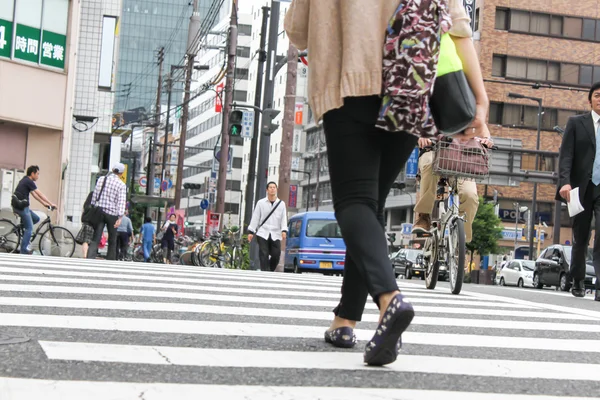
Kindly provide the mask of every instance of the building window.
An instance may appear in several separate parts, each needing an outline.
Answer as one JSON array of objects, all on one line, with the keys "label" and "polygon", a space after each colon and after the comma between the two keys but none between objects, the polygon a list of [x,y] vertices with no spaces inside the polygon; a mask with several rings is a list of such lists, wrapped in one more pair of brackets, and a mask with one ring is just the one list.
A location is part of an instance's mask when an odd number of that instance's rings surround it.
[{"label": "building window", "polygon": [[238,35],[243,36],[251,36],[252,30],[252,25],[241,24],[239,25],[238,26]]},{"label": "building window", "polygon": [[539,82],[559,82],[564,84],[590,87],[593,82],[600,81],[600,66],[586,65],[581,65],[566,63],[560,63],[553,61],[521,58],[502,55],[493,55],[492,76],[528,80]]},{"label": "building window", "polygon": [[249,75],[249,70],[246,68],[235,68],[235,73],[234,71],[235,77],[235,79],[238,79],[247,80]]},{"label": "building window", "polygon": [[236,90],[235,89],[233,99],[234,97],[234,101],[238,101],[245,102],[247,99],[247,91],[240,90]]},{"label": "building window", "polygon": [[495,29],[500,30],[506,30],[537,35],[546,35],[591,41],[600,41],[600,19],[583,18],[535,12],[523,10],[508,9],[500,7],[496,9],[495,22]]},{"label": "building window", "polygon": [[234,157],[232,161],[232,168],[241,169],[242,167],[242,158],[238,157]]},{"label": "building window", "polygon": [[564,17],[564,28],[563,32],[564,36],[572,38],[581,38],[582,29],[583,21],[581,18],[576,18]]},{"label": "building window", "polygon": [[508,30],[508,25],[509,27],[508,20],[509,11],[506,9],[500,8],[496,8],[495,21],[495,29],[500,30]]},{"label": "building window", "polygon": [[[513,104],[507,103],[491,102],[489,110],[489,123],[492,124],[516,127],[520,127],[530,129],[536,129],[538,122],[538,107],[536,106]],[[549,108],[544,108],[542,112],[542,120],[541,129],[551,131],[556,125],[565,126],[569,117],[586,112],[585,110],[580,111]]]},{"label": "building window", "polygon": [[236,55],[239,57],[249,58],[250,56],[250,47],[240,46],[238,46],[236,51]]}]

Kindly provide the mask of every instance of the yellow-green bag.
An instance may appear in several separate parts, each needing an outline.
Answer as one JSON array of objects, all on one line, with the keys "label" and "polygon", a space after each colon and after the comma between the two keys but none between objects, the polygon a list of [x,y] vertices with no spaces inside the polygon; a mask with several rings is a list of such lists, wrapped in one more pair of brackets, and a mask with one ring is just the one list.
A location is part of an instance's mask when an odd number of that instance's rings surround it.
[{"label": "yellow-green bag", "polygon": [[429,104],[430,110],[439,133],[447,136],[462,132],[469,127],[476,115],[476,100],[473,92],[464,73],[463,65],[450,34],[446,33],[441,36],[439,59],[437,67],[437,76],[434,85],[434,89]]}]

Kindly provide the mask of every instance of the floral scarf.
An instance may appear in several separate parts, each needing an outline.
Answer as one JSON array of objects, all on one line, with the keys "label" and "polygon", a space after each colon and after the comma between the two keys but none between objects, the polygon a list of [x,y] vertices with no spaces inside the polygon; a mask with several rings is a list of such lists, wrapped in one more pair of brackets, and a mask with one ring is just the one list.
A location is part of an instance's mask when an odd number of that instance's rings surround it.
[{"label": "floral scarf", "polygon": [[385,41],[383,59],[383,74],[382,105],[376,126],[389,131],[404,131],[420,137],[430,137],[438,133],[430,113],[428,104],[432,93],[437,70],[441,35],[451,28],[452,23],[448,9],[447,0],[402,0],[389,24]]}]

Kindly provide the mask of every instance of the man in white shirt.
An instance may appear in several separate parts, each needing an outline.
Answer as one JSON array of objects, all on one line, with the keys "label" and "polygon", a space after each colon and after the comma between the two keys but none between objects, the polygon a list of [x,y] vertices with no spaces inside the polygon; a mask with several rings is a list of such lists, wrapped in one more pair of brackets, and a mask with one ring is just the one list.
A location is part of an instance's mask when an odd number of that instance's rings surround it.
[{"label": "man in white shirt", "polygon": [[255,234],[259,248],[259,254],[261,270],[266,271],[275,271],[280,259],[281,251],[281,240],[286,239],[287,229],[287,213],[285,203],[277,198],[277,185],[274,181],[267,184],[267,197],[260,200],[256,204],[248,230],[248,240],[251,242]]}]

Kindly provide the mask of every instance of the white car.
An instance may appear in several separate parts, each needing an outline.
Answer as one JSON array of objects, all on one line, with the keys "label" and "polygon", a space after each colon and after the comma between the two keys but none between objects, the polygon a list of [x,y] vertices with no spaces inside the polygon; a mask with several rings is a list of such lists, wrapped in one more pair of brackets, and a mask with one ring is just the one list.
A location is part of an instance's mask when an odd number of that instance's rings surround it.
[{"label": "white car", "polygon": [[533,287],[533,274],[535,266],[535,262],[530,260],[512,260],[506,264],[504,268],[497,273],[496,280],[497,284],[502,286],[511,285],[515,285],[519,287],[530,286],[528,287]]}]

